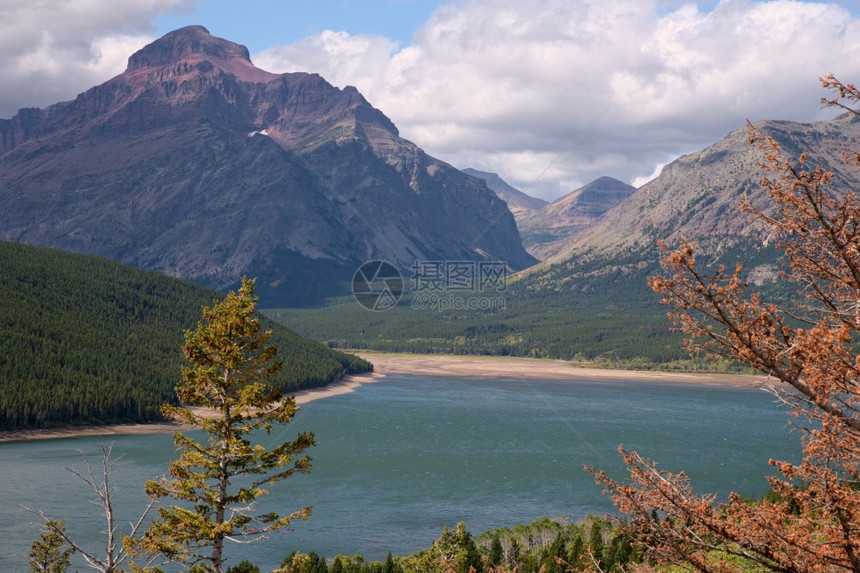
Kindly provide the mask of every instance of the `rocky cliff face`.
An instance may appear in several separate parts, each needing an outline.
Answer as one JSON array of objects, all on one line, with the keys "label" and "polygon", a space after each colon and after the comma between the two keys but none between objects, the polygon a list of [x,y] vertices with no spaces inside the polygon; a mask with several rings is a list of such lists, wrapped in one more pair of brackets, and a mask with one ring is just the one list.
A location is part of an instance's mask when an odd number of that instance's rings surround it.
[{"label": "rocky cliff face", "polygon": [[253,67],[245,47],[211,36],[203,27],[193,26],[174,31],[130,56],[126,72],[65,102],[42,109],[25,109],[9,120],[0,120],[0,239],[105,256],[124,263],[198,281],[217,288],[233,288],[243,274],[260,277],[257,289],[267,306],[313,302],[326,293],[343,292],[343,284],[362,261],[379,257],[407,269],[416,260],[496,260],[520,270],[535,261],[522,247],[512,214],[486,185],[433,158],[399,136],[395,125],[353,88],[337,89],[314,73],[273,74]]}]

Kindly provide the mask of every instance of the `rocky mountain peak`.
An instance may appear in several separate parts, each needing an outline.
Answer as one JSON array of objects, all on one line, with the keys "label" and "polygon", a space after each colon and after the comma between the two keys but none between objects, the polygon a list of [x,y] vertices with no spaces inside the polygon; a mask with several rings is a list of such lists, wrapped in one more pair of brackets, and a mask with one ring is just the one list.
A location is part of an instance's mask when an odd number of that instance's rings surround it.
[{"label": "rocky mountain peak", "polygon": [[564,217],[585,217],[591,219],[595,219],[619,204],[636,191],[634,187],[609,176],[601,176],[595,180],[559,199],[547,208],[548,212]]},{"label": "rocky mountain peak", "polygon": [[405,270],[418,261],[503,261],[517,271],[536,262],[522,247],[513,216],[485,184],[424,153],[416,144],[400,138],[393,123],[353,88],[338,89],[318,75],[300,72],[277,74],[254,67],[244,46],[211,36],[203,26],[191,26],[169,33],[130,56],[129,70],[79,95],[75,100],[23,112],[8,120],[0,120],[0,205],[0,238],[103,256],[128,264],[198,281],[220,289],[234,288],[238,277],[246,275],[260,278],[258,294],[276,306],[318,300],[330,293],[342,294],[360,263],[373,259],[385,260]]},{"label": "rocky mountain peak", "polygon": [[250,63],[250,56],[247,47],[211,35],[205,27],[198,25],[193,25],[181,28],[171,32],[144,47],[129,57],[127,71],[132,71],[145,68],[167,66],[180,61],[192,59],[216,58],[222,60],[241,59]]},{"label": "rocky mountain peak", "polygon": [[524,213],[516,219],[525,245],[531,254],[543,260],[554,255],[572,238],[588,229],[607,213],[618,206],[635,192],[636,188],[611,177],[602,176],[560,198],[538,210]]}]

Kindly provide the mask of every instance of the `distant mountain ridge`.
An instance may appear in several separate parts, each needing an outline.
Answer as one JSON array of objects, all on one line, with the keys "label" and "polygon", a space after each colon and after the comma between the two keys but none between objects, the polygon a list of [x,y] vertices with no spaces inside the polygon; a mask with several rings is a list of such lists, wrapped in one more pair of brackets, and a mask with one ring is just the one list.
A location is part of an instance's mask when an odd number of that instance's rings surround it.
[{"label": "distant mountain ridge", "polygon": [[[763,152],[749,143],[748,129],[742,128],[728,134],[724,139],[700,151],[683,156],[664,167],[660,175],[642,187],[586,232],[576,235],[554,255],[528,272],[571,279],[583,273],[599,272],[603,269],[627,268],[630,272],[655,264],[658,259],[656,240],[661,239],[675,245],[682,237],[695,243],[703,261],[745,262],[754,275],[773,275],[771,268],[775,257],[769,230],[739,210],[740,201],[747,200],[766,212],[773,204],[761,185]],[[786,158],[794,160],[803,152],[809,152],[808,166],[822,165],[834,172],[834,192],[846,192],[860,187],[860,171],[844,163],[843,154],[846,150],[860,148],[860,122],[850,113],[831,120],[808,123],[767,120],[756,123],[756,127],[772,137],[779,143]]]},{"label": "distant mountain ridge", "polygon": [[416,260],[490,260],[506,262],[512,269],[522,269],[536,262],[522,247],[512,214],[485,184],[432,157],[399,136],[392,122],[351,87],[336,89],[318,75],[302,73],[275,74],[253,67],[245,47],[215,37],[199,25],[173,31],[130,56],[126,72],[67,101],[41,109],[24,109],[0,125],[0,239],[99,255],[131,265],[185,278],[219,289],[234,288],[242,275],[257,276],[260,298],[271,306],[318,302],[326,294],[342,292],[357,266],[368,259],[384,259],[406,269]]},{"label": "distant mountain ridge", "polygon": [[525,194],[509,184],[497,174],[467,168],[463,172],[484,180],[490,188],[507,203],[516,220],[525,248],[540,261],[553,256],[575,236],[592,226],[605,214],[619,205],[635,192],[636,188],[611,177],[603,176],[557,199],[551,203]]},{"label": "distant mountain ridge", "polygon": [[496,193],[508,206],[516,219],[521,213],[540,209],[549,204],[549,202],[539,198],[531,196],[510,185],[496,173],[482,171],[471,168],[466,168],[461,171],[467,174],[476,177],[485,181],[488,187]]},{"label": "distant mountain ridge", "polygon": [[611,177],[603,176],[573,191],[538,210],[525,213],[517,220],[525,246],[533,255],[542,260],[553,256],[570,240],[592,226],[603,216],[620,205],[635,192],[636,188]]}]

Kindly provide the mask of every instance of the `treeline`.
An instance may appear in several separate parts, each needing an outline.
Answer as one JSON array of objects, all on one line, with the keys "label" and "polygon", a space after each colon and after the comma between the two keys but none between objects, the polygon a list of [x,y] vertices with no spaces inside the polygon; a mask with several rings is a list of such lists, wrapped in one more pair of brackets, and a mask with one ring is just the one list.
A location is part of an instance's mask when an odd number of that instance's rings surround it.
[{"label": "treeline", "polygon": [[[477,573],[490,573],[498,568],[521,573],[561,573],[573,571],[594,570],[595,564],[603,571],[621,571],[620,567],[632,563],[640,563],[641,559],[628,536],[606,519],[592,516],[574,524],[565,519],[541,518],[529,524],[520,524],[512,528],[493,529],[474,538],[462,522],[452,529],[445,528],[439,538],[428,548],[406,556],[394,557],[389,553],[385,561],[369,561],[360,555],[351,556],[337,555],[329,560],[313,552],[306,553],[292,552],[284,558],[276,573],[469,573],[472,568]],[[245,561],[229,569],[227,573],[261,573],[260,569],[250,561]]]},{"label": "treeline", "polygon": [[[197,327],[202,307],[223,296],[210,289],[159,274],[131,268],[104,259],[0,241],[0,430],[116,423],[143,423],[161,419],[160,405],[174,400],[174,388],[185,360],[181,351],[185,331]],[[340,353],[304,339],[280,325],[267,320],[284,366],[277,381],[290,391],[328,384],[347,373],[367,371],[373,367],[359,358]]]},{"label": "treeline", "polygon": [[646,285],[647,271],[638,271],[635,276],[619,270],[611,273],[584,279],[575,284],[544,277],[539,283],[534,279],[511,282],[504,293],[449,293],[453,297],[493,297],[503,301],[503,307],[483,310],[441,309],[420,305],[420,295],[405,294],[398,307],[382,312],[370,312],[351,299],[341,299],[322,309],[267,309],[263,312],[275,319],[289,325],[302,335],[334,347],[399,352],[514,356],[620,363],[633,360],[651,366],[668,364],[686,359],[681,343],[683,336],[673,330],[659,299]]},{"label": "treeline", "polygon": [[577,523],[547,518],[541,518],[527,525],[519,524],[512,529],[504,528],[482,533],[476,540],[480,549],[486,554],[488,563],[511,570],[515,568],[522,573],[537,573],[543,569],[547,573],[563,573],[569,571],[593,570],[595,564],[603,571],[620,571],[619,567],[632,563],[640,563],[642,559],[629,536],[607,519],[591,515]]}]

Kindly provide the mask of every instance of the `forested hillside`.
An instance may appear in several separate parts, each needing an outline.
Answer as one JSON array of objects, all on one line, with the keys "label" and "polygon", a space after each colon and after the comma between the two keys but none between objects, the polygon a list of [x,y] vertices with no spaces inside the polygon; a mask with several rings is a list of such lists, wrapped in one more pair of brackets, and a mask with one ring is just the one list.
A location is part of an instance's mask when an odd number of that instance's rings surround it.
[{"label": "forested hillside", "polygon": [[[161,419],[160,405],[175,398],[173,390],[185,360],[181,353],[184,332],[197,326],[203,305],[211,305],[220,295],[215,291],[173,278],[120,265],[103,259],[0,241],[0,426],[0,430],[51,427],[65,425],[146,422]],[[290,391],[327,384],[348,373],[367,371],[372,367],[361,359],[334,351],[299,337],[285,327],[268,322],[284,365],[276,380]]]}]

